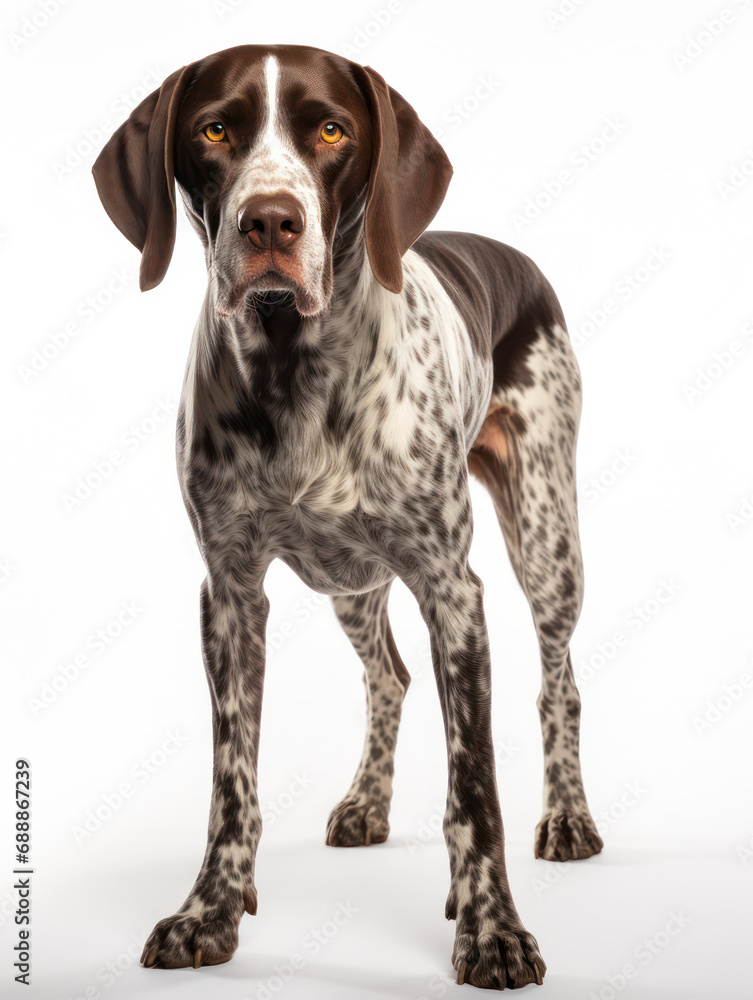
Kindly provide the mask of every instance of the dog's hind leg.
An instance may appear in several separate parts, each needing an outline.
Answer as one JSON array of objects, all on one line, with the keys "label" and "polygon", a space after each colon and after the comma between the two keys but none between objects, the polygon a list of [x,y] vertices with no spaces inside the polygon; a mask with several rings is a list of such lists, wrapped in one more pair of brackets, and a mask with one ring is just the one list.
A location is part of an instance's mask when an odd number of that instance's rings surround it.
[{"label": "dog's hind leg", "polygon": [[388,815],[391,799],[395,749],[403,699],[411,679],[396,649],[387,614],[387,606],[390,583],[365,594],[335,597],[333,603],[337,617],[364,664],[367,693],[367,730],[363,755],[354,779],[346,796],[333,810],[328,821],[326,843],[332,846],[362,846],[386,841],[389,831]]},{"label": "dog's hind leg", "polygon": [[590,814],[583,786],[579,755],[580,703],[568,647],[582,606],[583,572],[578,526],[575,478],[575,449],[581,402],[579,369],[564,328],[555,323],[530,339],[523,362],[525,375],[511,384],[500,382],[494,390],[488,416],[469,456],[469,468],[489,489],[505,538],[513,567],[529,601],[539,641],[542,667],[542,686],[538,701],[545,759],[544,812],[536,831],[535,856],[556,861],[585,858],[599,852],[604,846]]}]

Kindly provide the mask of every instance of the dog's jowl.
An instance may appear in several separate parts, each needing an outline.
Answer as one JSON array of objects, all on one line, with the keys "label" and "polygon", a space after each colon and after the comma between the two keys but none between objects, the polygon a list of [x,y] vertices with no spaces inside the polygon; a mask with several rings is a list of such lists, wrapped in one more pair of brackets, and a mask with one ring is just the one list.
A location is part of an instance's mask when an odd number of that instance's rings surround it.
[{"label": "dog's jowl", "polygon": [[568,651],[582,599],[582,569],[576,512],[574,454],[580,408],[579,375],[556,297],[539,270],[523,254],[483,236],[425,231],[444,198],[452,171],[446,155],[411,107],[374,71],[315,48],[242,46],[209,56],[174,73],[132,113],[107,144],[93,168],[99,194],[113,222],[141,252],[141,288],[152,289],[166,274],[176,234],[176,188],[205,250],[209,285],[191,345],[178,419],[179,473],[183,496],[208,571],[200,598],[203,651],[213,706],[214,774],[206,856],[195,884],[178,912],[157,923],[144,948],[143,964],[169,968],[226,962],[237,946],[240,917],[256,911],[254,864],[261,828],[257,768],[268,603],[263,578],[272,559],[283,559],[312,589],[333,596],[335,612],[364,663],[368,687],[368,738],[353,784],[328,820],[328,845],[367,846],[387,839],[395,745],[408,676],[393,640],[387,613],[390,585],[397,576],[412,590],[427,624],[448,746],[448,790],[444,829],[451,864],[446,916],[457,922],[453,961],[460,982],[501,989],[541,981],[546,970],[535,940],[520,921],[508,883],[490,723],[490,662],[481,583],[467,563],[472,534],[469,469],[489,488],[518,578],[528,598],[540,644],[543,676],[539,705],[545,753],[544,812],[535,837],[536,856],[557,861],[589,857],[602,847],[585,801],[578,750],[580,704]]}]

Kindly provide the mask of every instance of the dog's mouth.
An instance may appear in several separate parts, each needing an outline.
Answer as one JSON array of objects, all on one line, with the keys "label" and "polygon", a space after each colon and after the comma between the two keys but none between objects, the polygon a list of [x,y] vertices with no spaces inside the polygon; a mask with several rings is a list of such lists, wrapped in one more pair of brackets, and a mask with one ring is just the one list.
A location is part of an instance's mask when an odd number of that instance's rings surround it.
[{"label": "dog's mouth", "polygon": [[275,310],[297,311],[298,318],[318,315],[326,307],[327,296],[322,284],[322,271],[316,267],[311,275],[304,273],[299,262],[253,258],[227,270],[219,264],[215,265],[217,289],[216,303],[219,315],[251,318],[251,314],[256,313],[261,320],[268,319]]},{"label": "dog's mouth", "polygon": [[264,318],[279,309],[295,308],[296,304],[295,292],[291,289],[275,289],[260,292],[252,291],[247,293],[245,301],[246,310],[255,311],[259,318]]},{"label": "dog's mouth", "polygon": [[244,308],[247,316],[256,316],[267,334],[274,341],[289,342],[297,333],[303,318],[297,307],[296,293],[291,289],[276,289],[258,292],[248,292],[244,301]]},{"label": "dog's mouth", "polygon": [[266,308],[271,310],[292,304],[301,316],[312,316],[321,310],[320,297],[299,272],[298,267],[275,266],[276,260],[273,265],[250,281],[246,287],[245,303],[248,304],[249,299],[258,304],[262,316]]}]

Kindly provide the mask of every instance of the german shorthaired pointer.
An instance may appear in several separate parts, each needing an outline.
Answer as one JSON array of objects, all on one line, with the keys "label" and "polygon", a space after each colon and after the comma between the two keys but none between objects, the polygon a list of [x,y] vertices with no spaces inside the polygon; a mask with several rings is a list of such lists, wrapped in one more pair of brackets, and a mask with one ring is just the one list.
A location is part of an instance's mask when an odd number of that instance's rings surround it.
[{"label": "german shorthaired pointer", "polygon": [[257,912],[253,865],[262,825],[257,790],[257,756],[265,660],[265,571],[274,557],[284,560],[312,589],[332,596],[336,614],[363,662],[368,683],[368,737],[353,784],[330,816],[325,840],[332,846],[370,845],[386,840],[398,723],[409,677],[393,642],[387,610],[391,582],[398,576],[414,594],[428,628],[447,739],[448,791],[444,828],[452,876],[445,915],[457,922],[453,960],[459,982],[500,989],[542,982],[546,966],[516,910],[508,883],[491,732],[490,661],[481,582],[467,563],[472,534],[469,469],[491,492],[517,577],[529,600],[541,650],[543,681],[539,702],[545,758],[544,813],[536,832],[536,856],[557,861],[589,857],[603,848],[584,795],[578,749],[580,704],[568,650],[582,600],[582,569],[576,510],[574,455],[580,408],[580,378],[557,299],[543,275],[525,255],[490,239],[462,233],[424,232],[443,200],[452,172],[446,154],[404,99],[374,71],[322,50],[293,46],[240,46],[209,56],[174,73],[134,111],[105,146],[93,169],[100,198],[113,222],[142,253],[140,284],[144,291],[161,283],[171,258],[176,228],[175,182],[204,248],[210,280],[189,356],[178,420],[178,461],[182,493],[208,572],[200,594],[203,652],[213,706],[214,776],[206,855],[196,882],[179,912],[157,923],[143,950],[143,965],[171,968],[225,963],[236,949],[241,914]]}]

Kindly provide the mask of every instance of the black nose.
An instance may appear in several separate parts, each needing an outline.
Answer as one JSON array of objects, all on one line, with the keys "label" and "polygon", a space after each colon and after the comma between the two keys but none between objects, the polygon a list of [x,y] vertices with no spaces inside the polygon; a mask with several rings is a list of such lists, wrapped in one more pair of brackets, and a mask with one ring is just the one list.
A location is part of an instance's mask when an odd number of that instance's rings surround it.
[{"label": "black nose", "polygon": [[237,220],[239,231],[246,235],[254,246],[267,250],[283,249],[293,243],[304,230],[305,221],[302,207],[293,197],[285,194],[254,197],[239,210]]}]

